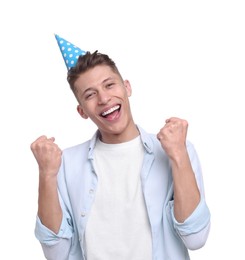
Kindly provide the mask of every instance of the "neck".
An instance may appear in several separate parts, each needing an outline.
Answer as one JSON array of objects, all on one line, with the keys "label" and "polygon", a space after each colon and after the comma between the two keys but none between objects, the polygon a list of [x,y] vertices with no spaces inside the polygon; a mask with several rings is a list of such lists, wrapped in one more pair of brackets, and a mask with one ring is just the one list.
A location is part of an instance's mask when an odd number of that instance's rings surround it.
[{"label": "neck", "polygon": [[127,142],[131,140],[132,140],[138,136],[139,136],[139,131],[136,125],[135,124],[131,124],[133,125],[127,127],[125,130],[121,131],[116,131],[108,133],[101,131],[100,130],[101,137],[100,135],[100,140],[105,143],[109,143],[113,144]]}]

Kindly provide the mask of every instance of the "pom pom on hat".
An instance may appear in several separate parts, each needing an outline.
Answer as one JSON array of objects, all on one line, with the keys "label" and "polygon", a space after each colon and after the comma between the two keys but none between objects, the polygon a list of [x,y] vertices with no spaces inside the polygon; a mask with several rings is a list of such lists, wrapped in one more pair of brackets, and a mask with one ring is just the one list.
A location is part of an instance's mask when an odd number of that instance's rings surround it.
[{"label": "pom pom on hat", "polygon": [[86,53],[86,51],[84,51],[79,48],[73,44],[55,34],[55,37],[59,46],[61,52],[65,63],[68,70],[72,67],[74,67],[76,64],[79,57],[79,56],[87,54]]}]

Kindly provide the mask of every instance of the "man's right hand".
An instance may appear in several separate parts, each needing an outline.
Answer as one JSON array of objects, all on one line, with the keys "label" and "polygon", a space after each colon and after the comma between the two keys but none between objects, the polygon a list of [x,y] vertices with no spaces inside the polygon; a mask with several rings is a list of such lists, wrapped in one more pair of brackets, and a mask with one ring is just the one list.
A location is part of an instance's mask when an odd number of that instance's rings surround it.
[{"label": "man's right hand", "polygon": [[57,175],[61,164],[61,160],[62,152],[58,145],[54,143],[55,141],[55,137],[47,138],[45,135],[41,136],[37,139],[31,144],[31,149],[38,164],[39,168],[40,175],[46,175],[42,177],[53,177]]}]

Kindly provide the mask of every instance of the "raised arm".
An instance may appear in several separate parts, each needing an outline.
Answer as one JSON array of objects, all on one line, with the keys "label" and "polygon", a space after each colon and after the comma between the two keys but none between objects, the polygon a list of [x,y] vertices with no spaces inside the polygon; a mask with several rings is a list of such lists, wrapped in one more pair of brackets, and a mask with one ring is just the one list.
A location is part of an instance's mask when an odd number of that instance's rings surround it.
[{"label": "raised arm", "polygon": [[188,218],[198,205],[200,201],[200,194],[195,177],[188,154],[186,146],[186,140],[188,125],[187,121],[177,118],[173,117],[166,120],[166,124],[160,131],[157,136],[160,141],[163,148],[167,154],[169,158],[171,163],[173,180],[174,186],[174,214],[175,218],[178,222],[182,223]]},{"label": "raised arm", "polygon": [[58,233],[62,220],[62,211],[60,205],[58,196],[57,183],[57,176],[61,162],[62,151],[54,142],[56,138],[48,138],[45,136],[41,136],[35,141],[31,145],[31,149],[38,164],[39,170],[39,184],[38,207],[38,216],[44,226],[51,230],[55,233]]}]

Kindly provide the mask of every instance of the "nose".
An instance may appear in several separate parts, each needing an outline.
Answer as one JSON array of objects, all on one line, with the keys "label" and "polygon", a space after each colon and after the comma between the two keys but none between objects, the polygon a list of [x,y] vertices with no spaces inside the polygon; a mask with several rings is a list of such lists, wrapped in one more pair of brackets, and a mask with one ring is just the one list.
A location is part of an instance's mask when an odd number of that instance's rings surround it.
[{"label": "nose", "polygon": [[101,91],[98,95],[99,97],[98,101],[99,105],[103,105],[108,103],[109,102],[111,98],[109,94],[105,91]]}]

